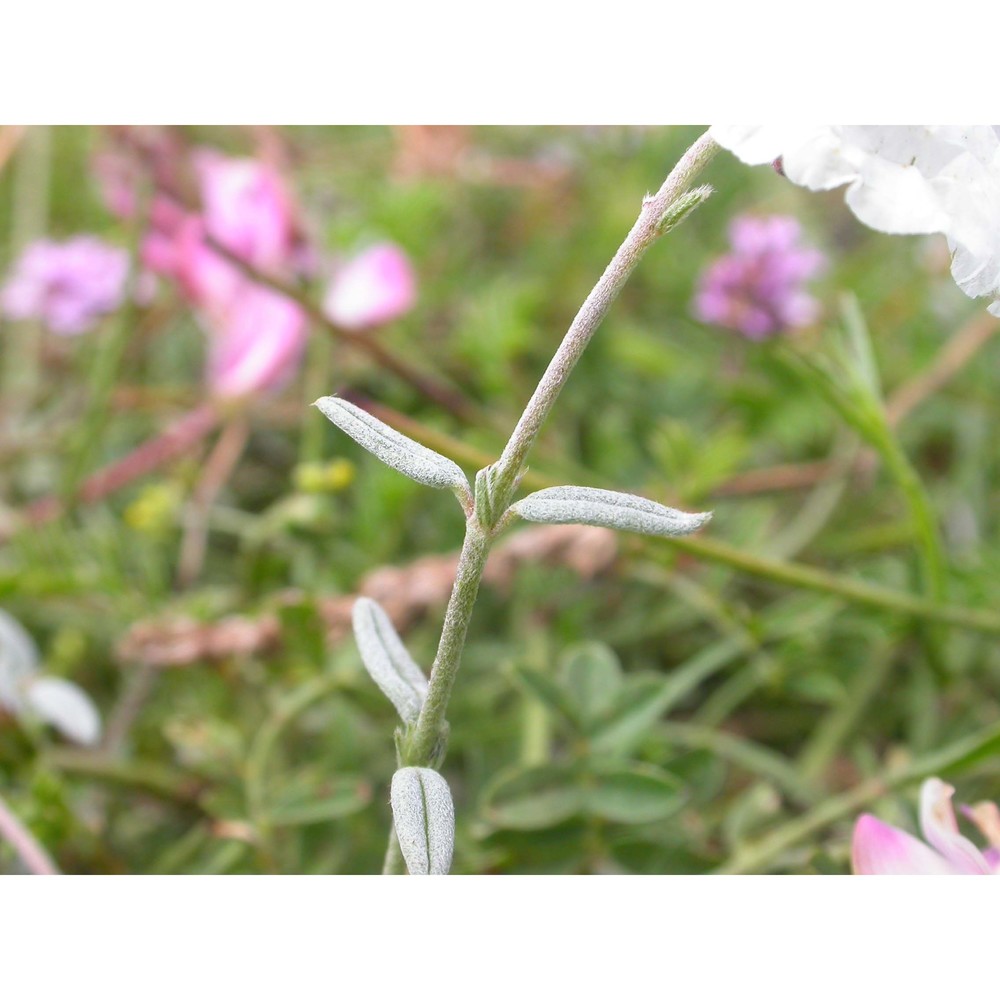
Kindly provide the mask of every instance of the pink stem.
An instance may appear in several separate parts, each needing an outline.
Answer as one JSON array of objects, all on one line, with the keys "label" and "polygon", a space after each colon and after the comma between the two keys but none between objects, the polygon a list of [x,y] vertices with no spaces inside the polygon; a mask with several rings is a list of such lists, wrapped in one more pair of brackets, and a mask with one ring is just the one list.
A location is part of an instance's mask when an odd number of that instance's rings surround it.
[{"label": "pink stem", "polygon": [[0,796],[0,838],[4,839],[14,848],[24,865],[33,875],[55,875],[60,873],[51,858],[30,832],[10,810],[3,798]]},{"label": "pink stem", "polygon": [[[123,458],[94,473],[84,481],[75,499],[81,503],[92,503],[104,498],[186,452],[217,425],[219,416],[214,407],[207,403],[186,414],[155,437],[145,442]],[[65,512],[65,505],[58,497],[48,496],[28,504],[22,515],[22,522],[31,525],[40,525],[56,519]]]}]

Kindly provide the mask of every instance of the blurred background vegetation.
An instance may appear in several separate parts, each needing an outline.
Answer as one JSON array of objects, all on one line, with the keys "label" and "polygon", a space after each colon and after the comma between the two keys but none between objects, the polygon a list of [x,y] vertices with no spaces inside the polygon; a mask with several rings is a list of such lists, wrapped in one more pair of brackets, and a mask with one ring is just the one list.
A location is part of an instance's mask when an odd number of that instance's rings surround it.
[{"label": "blurred background vegetation", "polygon": [[[531,458],[535,484],[572,483],[622,489],[687,508],[715,511],[710,527],[692,540],[536,535],[493,556],[503,564],[481,593],[451,708],[446,775],[457,803],[456,873],[846,872],[851,822],[865,808],[911,829],[915,782],[933,772],[961,781],[963,801],[999,797],[1000,529],[997,518],[1000,369],[994,319],[952,284],[943,240],[882,236],[858,224],[837,192],[812,195],[722,152],[704,175],[718,193],[649,252],[587,351]],[[463,524],[454,501],[382,467],[310,408],[316,396],[339,392],[474,471],[495,458],[573,315],[635,219],[643,192],[657,189],[698,128],[480,128],[469,130],[312,128],[175,130],[178,144],[277,160],[296,194],[305,230],[323,258],[389,239],[408,253],[420,294],[409,314],[355,342],[313,322],[304,369],[282,390],[252,400],[233,466],[213,491],[204,483],[238,420],[230,415],[172,459],[88,502],[85,482],[203,405],[204,337],[191,311],[168,285],[77,338],[57,338],[30,322],[0,322],[0,605],[35,638],[45,672],[72,680],[96,702],[105,726],[100,747],[78,748],[50,728],[0,714],[0,793],[68,873],[362,873],[379,871],[388,827],[395,713],[364,673],[343,616],[360,590],[393,604],[417,661],[430,665]],[[762,344],[695,321],[690,306],[700,271],[726,249],[729,220],[743,213],[793,215],[831,264],[814,288],[824,313],[816,327]],[[88,232],[134,248],[134,225],[109,213],[95,176],[95,157],[122,141],[114,130],[59,128],[6,133],[0,184],[0,275],[32,239]],[[927,554],[913,500],[924,496],[948,563],[937,591],[920,571]],[[43,497],[62,497],[61,517],[24,519]],[[869,343],[881,388],[857,387]],[[203,531],[204,553],[179,575],[180,553]],[[12,851],[0,844],[0,871],[18,869]],[[300,292],[319,303],[321,277]]]}]

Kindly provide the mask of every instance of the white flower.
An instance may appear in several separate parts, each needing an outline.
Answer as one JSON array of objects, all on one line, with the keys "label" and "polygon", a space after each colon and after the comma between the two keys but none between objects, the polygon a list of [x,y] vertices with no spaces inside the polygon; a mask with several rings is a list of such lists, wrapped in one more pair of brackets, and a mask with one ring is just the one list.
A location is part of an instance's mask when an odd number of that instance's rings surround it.
[{"label": "white flower", "polygon": [[714,126],[710,132],[715,141],[749,164],[769,163],[781,157],[783,173],[794,183],[816,190],[827,190],[847,184],[846,203],[862,222],[874,229],[893,234],[944,233],[952,253],[952,274],[961,289],[970,297],[989,296],[994,299],[988,311],[1000,317],[1000,126],[829,126]]}]

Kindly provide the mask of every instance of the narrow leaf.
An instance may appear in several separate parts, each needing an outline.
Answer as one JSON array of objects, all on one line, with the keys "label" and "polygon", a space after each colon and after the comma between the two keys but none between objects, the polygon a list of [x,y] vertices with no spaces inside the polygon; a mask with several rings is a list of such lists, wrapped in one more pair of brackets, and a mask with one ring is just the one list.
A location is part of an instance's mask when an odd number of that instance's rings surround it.
[{"label": "narrow leaf", "polygon": [[286,827],[308,825],[327,822],[354,814],[365,808],[371,800],[371,787],[365,779],[355,776],[331,779],[322,782],[319,787],[311,787],[304,791],[298,791],[294,797],[280,801],[270,808],[268,819],[272,825]]},{"label": "narrow leaf", "polygon": [[711,517],[710,513],[689,514],[633,495],[586,487],[564,486],[541,490],[517,502],[512,507],[523,519],[544,523],[578,523],[630,531],[659,536],[677,536],[690,534],[705,524]]},{"label": "narrow leaf", "polygon": [[453,801],[446,781],[440,774],[429,768],[406,767],[394,773],[391,785],[391,803],[396,834],[410,875],[446,875],[450,868],[453,854],[455,825]]},{"label": "narrow leaf", "polygon": [[396,708],[404,722],[410,724],[416,721],[427,693],[428,683],[420,668],[407,651],[387,614],[378,603],[368,597],[359,597],[353,607],[353,627],[356,640],[363,662],[373,680]]},{"label": "narrow leaf", "polygon": [[662,236],[678,226],[696,209],[702,204],[714,193],[714,189],[709,185],[704,185],[685,192],[667,207],[658,222],[658,230]]},{"label": "narrow leaf", "polygon": [[326,417],[360,445],[386,464],[419,483],[436,488],[460,489],[469,492],[468,479],[456,463],[395,430],[362,409],[338,397],[329,396],[318,399],[315,404]]}]

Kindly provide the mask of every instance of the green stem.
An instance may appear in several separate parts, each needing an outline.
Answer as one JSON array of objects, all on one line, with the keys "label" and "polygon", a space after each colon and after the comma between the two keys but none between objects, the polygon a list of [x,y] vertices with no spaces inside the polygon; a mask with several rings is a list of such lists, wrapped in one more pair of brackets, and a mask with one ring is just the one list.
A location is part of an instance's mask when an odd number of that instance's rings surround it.
[{"label": "green stem", "polygon": [[943,551],[935,514],[921,479],[895,436],[886,424],[879,442],[879,449],[909,508],[919,548],[924,593],[937,602],[945,599],[947,586],[947,565]]},{"label": "green stem", "polygon": [[665,542],[674,548],[699,558],[721,563],[756,576],[795,587],[822,592],[859,604],[991,634],[1000,634],[1000,615],[956,605],[944,605],[889,588],[838,575],[800,564],[768,559],[744,552],[712,538],[679,538],[656,539],[654,543]]},{"label": "green stem", "polygon": [[799,757],[797,767],[802,779],[810,783],[819,780],[824,774],[844,742],[863,716],[870,703],[891,674],[894,661],[889,648],[882,648],[875,651],[864,665],[859,667],[842,703],[831,710],[816,728]]},{"label": "green stem", "polygon": [[430,766],[442,757],[446,738],[445,713],[460,663],[472,610],[477,596],[492,538],[473,517],[469,521],[437,651],[430,675],[428,693],[416,723],[404,746],[403,766]]}]

